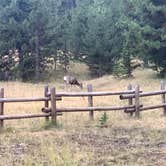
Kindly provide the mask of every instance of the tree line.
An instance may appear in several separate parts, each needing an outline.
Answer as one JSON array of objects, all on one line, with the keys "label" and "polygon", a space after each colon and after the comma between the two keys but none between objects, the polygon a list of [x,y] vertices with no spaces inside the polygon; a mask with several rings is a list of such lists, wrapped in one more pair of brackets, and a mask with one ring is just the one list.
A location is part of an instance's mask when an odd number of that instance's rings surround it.
[{"label": "tree line", "polygon": [[0,80],[20,79],[24,81],[31,80],[39,80],[49,73],[57,71],[59,66],[61,70],[67,71],[67,67],[71,60],[84,62],[88,65],[91,75],[96,76],[101,76],[105,74],[113,74],[118,76],[125,75],[128,77],[132,76],[132,71],[134,68],[132,65],[132,59],[141,59],[146,67],[151,65],[163,78],[166,74],[166,1],[164,0],[77,0],[0,0]]}]

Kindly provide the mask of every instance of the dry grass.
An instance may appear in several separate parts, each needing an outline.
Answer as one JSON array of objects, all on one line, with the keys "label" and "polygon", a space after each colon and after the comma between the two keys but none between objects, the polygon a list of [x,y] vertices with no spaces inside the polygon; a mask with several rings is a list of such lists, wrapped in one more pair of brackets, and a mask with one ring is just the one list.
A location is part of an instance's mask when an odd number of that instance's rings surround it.
[{"label": "dry grass", "polygon": [[[88,120],[88,113],[64,113],[62,117],[58,117],[58,126],[56,127],[52,126],[43,119],[35,119],[21,120],[5,121],[5,128],[0,134],[0,166],[24,165],[29,166],[33,165],[40,166],[83,165],[129,165],[134,166],[145,165],[164,165],[166,162],[166,119],[162,116],[162,109],[143,112],[140,119],[131,118],[122,112],[111,112],[107,113],[108,118],[107,127],[103,128],[99,127],[99,120],[103,114],[96,111],[94,123]],[[137,70],[134,74],[136,78],[124,80],[116,80],[111,76],[105,76],[101,78],[92,80],[84,81],[84,85],[91,83],[93,86],[94,91],[103,91],[107,90],[116,91],[125,90],[129,82],[133,85],[140,84],[142,91],[148,91],[159,90],[161,80],[155,78],[155,73],[150,70]],[[43,96],[44,84],[36,84],[13,82],[1,82],[0,87],[4,87],[6,97],[39,97]],[[38,103],[27,103],[5,104],[5,114],[39,113],[41,108],[44,104],[40,102]],[[58,102],[58,107],[87,106],[87,98],[66,98]],[[124,101],[120,101],[117,96],[115,97],[106,97],[94,98],[94,102],[95,106],[122,105],[126,103]],[[161,102],[161,96],[141,99],[141,103],[148,105]],[[60,83],[50,83],[49,86],[56,86],[58,91],[62,91],[63,87]],[[76,87],[74,90],[79,91]]]}]

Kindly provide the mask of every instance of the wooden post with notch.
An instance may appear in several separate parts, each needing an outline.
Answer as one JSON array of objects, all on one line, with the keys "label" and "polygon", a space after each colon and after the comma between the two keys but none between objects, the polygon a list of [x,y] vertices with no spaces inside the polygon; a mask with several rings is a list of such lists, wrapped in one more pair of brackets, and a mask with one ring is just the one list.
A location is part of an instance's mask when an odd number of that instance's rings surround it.
[{"label": "wooden post with notch", "polygon": [[138,84],[135,89],[135,117],[138,118],[140,117],[140,101],[139,97],[140,87]]},{"label": "wooden post with notch", "polygon": [[[45,86],[44,89],[44,97],[47,98],[48,96],[48,86]],[[47,108],[49,107],[49,101],[45,101],[44,103],[44,107]],[[48,115],[45,119],[47,122],[49,120],[49,116]]]},{"label": "wooden post with notch", "polygon": [[[88,96],[88,107],[93,107],[93,96]],[[89,112],[89,116],[90,120],[94,120],[94,111],[92,110],[90,111]],[[92,92],[93,90],[92,85],[90,84],[86,86],[88,87],[87,88],[88,92]]]},{"label": "wooden post with notch", "polygon": [[57,124],[57,116],[56,112],[57,114],[56,109],[56,91],[55,87],[54,87],[50,89],[51,97],[51,114],[52,124],[58,125]]},{"label": "wooden post with notch", "polygon": [[[162,98],[162,102],[163,104],[166,103],[166,98],[165,94],[162,94],[161,97]],[[161,82],[161,90],[165,90],[165,82]],[[166,116],[166,107],[163,107],[163,115]]]},{"label": "wooden post with notch", "polygon": [[[4,103],[2,103],[4,102],[0,103],[0,116],[4,115]],[[4,88],[1,88],[0,91],[0,98],[4,98]],[[0,120],[0,127],[1,129],[4,125],[4,120]]]},{"label": "wooden post with notch", "polygon": [[[129,98],[128,101],[129,106],[133,104],[133,99],[131,98]],[[127,90],[131,91],[132,89],[132,85],[130,83],[127,88]],[[130,112],[130,116],[133,116],[133,112]]]}]

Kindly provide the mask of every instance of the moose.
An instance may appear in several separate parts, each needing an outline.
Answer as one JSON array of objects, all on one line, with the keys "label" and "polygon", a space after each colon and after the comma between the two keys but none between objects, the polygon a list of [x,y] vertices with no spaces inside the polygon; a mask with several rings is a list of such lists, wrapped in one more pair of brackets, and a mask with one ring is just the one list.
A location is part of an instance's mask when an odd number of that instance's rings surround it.
[{"label": "moose", "polygon": [[64,79],[64,84],[65,82],[66,88],[69,84],[71,87],[75,85],[76,86],[77,86],[81,89],[83,89],[83,84],[78,81],[76,77],[69,75],[65,75],[63,79]]}]

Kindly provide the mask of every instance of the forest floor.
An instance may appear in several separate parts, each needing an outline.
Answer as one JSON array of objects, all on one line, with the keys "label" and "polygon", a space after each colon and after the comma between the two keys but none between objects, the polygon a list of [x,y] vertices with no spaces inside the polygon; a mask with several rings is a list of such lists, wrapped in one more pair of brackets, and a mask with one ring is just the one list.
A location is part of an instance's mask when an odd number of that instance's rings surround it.
[{"label": "forest floor", "polygon": [[[44,118],[5,121],[4,125],[4,129],[0,131],[0,166],[23,166],[21,165],[30,166],[94,166],[101,165],[106,166],[115,165],[119,166],[123,165],[132,166],[164,166],[166,162],[166,119],[163,115],[162,109],[158,109],[154,110],[141,112],[141,117],[137,119],[126,114],[122,111],[107,112],[108,119],[105,126],[102,126],[100,120],[103,115],[103,111],[94,113],[94,121],[90,121],[88,112],[82,113],[64,113],[63,116],[58,116],[58,124],[56,127],[51,125],[50,122],[45,122]],[[130,79],[116,79],[111,76],[105,76],[97,79],[89,80],[84,79],[84,91],[87,91],[86,86],[88,84],[93,84],[93,91],[119,91],[127,89],[128,84],[136,85],[139,84],[142,90],[146,92],[149,91],[159,90],[161,80],[156,77],[154,72],[148,69],[143,70],[139,69],[134,72],[134,78]],[[44,83],[35,84],[31,83],[9,82],[0,82],[0,87],[5,88],[5,97],[41,97],[44,93]],[[5,114],[39,113],[44,104],[40,102],[34,103],[5,103]],[[108,97],[94,97],[94,106],[105,106],[122,105],[126,104],[126,101],[120,101],[118,96],[112,96]],[[80,98],[65,98],[57,103],[57,107],[62,107],[87,106],[87,97],[82,97]],[[145,105],[149,105],[161,103],[161,96],[143,97],[140,102]],[[57,91],[64,91],[64,86],[59,82],[46,83],[51,87],[56,86]],[[70,91],[81,91],[77,88],[74,88]]]}]

